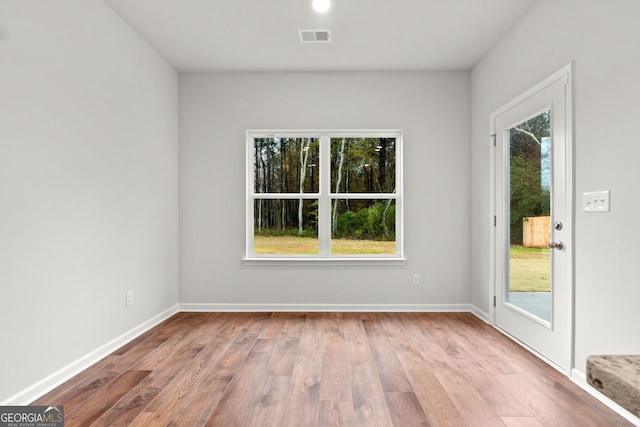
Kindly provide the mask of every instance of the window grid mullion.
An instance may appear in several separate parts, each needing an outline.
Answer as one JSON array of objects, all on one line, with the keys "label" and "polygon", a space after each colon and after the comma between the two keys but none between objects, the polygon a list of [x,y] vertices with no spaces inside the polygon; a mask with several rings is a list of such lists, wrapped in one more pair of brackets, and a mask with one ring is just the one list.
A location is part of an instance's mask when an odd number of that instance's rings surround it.
[{"label": "window grid mullion", "polygon": [[328,195],[332,199],[351,199],[355,200],[358,199],[362,200],[371,199],[398,199],[398,195],[395,193],[332,193]]},{"label": "window grid mullion", "polygon": [[288,199],[292,200],[299,199],[318,199],[321,195],[318,193],[254,193],[250,196],[254,199]]},{"label": "window grid mullion", "polygon": [[320,136],[320,185],[318,231],[318,250],[320,256],[329,256],[331,252],[331,200],[328,195],[330,192],[331,176],[330,165],[331,161],[330,144],[330,138],[326,135]]}]

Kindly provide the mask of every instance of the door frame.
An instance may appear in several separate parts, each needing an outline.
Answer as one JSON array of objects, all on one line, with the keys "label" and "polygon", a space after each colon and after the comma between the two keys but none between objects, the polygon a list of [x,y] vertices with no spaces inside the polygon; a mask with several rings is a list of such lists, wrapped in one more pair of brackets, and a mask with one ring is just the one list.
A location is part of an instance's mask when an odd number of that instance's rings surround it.
[{"label": "door frame", "polygon": [[[574,344],[575,338],[574,315],[574,245],[575,241],[574,230],[575,213],[574,192],[574,158],[573,129],[574,124],[573,115],[573,62],[560,69],[490,114],[489,122],[490,184],[490,269],[490,278],[489,313],[492,325],[554,367],[569,376],[574,366]],[[496,205],[497,199],[495,170],[496,166],[496,133],[495,122],[497,117],[553,83],[560,79],[567,79],[565,87],[565,118],[566,122],[565,137],[565,180],[566,186],[565,201],[566,217],[563,225],[568,238],[564,239],[567,244],[565,248],[567,261],[566,282],[568,299],[566,309],[570,311],[568,317],[570,336],[568,347],[569,360],[565,364],[566,368],[563,368],[513,336],[508,334],[496,326],[496,311],[497,273],[496,268],[497,234],[496,219],[498,214]]]}]

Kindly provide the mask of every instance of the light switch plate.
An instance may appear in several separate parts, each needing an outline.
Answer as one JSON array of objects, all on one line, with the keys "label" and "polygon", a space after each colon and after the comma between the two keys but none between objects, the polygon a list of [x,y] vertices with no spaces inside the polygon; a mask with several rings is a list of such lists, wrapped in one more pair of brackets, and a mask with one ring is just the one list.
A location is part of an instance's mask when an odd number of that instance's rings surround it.
[{"label": "light switch plate", "polygon": [[583,212],[610,212],[610,190],[605,191],[587,192],[583,193]]}]

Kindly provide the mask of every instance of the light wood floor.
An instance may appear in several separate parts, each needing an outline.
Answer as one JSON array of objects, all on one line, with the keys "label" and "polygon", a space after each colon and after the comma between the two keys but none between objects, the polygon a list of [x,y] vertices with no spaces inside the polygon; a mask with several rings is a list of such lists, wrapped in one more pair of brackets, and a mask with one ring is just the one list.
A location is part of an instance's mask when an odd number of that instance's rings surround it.
[{"label": "light wood floor", "polygon": [[482,321],[466,313],[179,313],[36,401],[36,405],[64,405],[66,426],[166,426],[403,426],[562,426],[631,426],[626,421],[593,398],[565,377]]}]

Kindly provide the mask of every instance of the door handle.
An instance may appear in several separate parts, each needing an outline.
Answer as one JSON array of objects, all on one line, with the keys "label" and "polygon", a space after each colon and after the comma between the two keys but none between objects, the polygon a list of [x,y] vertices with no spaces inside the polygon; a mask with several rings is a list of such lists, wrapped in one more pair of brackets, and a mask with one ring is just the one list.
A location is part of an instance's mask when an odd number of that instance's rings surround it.
[{"label": "door handle", "polygon": [[548,245],[549,248],[554,249],[562,250],[564,247],[563,243],[560,241],[550,241]]}]

